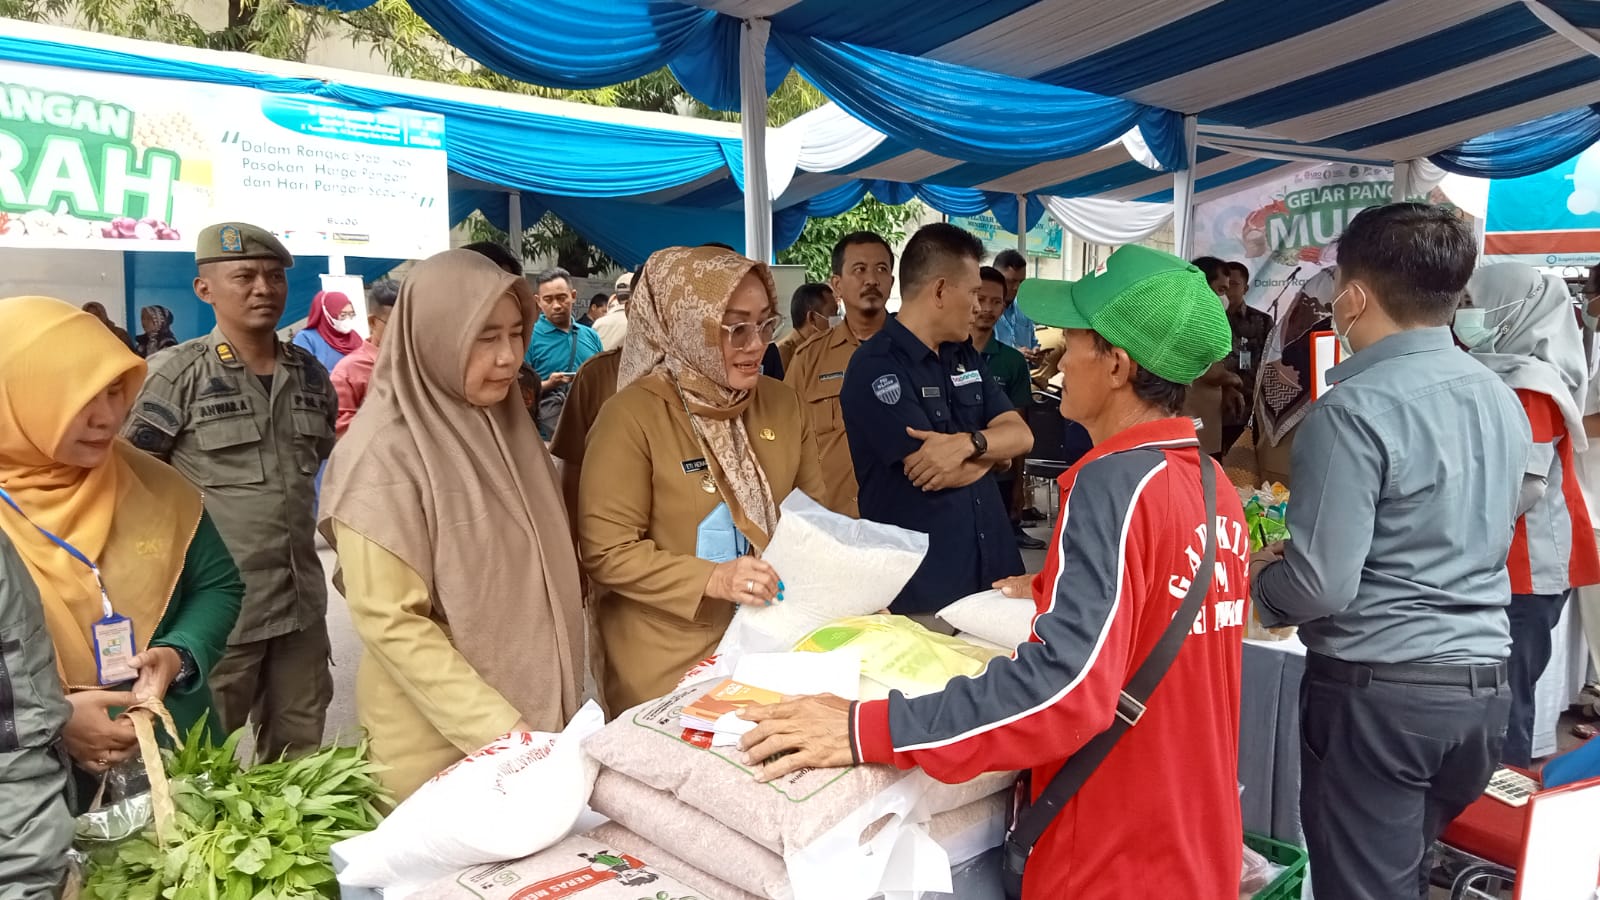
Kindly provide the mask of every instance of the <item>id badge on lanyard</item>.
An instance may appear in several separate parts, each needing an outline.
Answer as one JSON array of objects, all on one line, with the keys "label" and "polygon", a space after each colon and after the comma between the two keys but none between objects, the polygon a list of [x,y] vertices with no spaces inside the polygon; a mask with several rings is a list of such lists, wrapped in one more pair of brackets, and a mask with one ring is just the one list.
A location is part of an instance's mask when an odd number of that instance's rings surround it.
[{"label": "id badge on lanyard", "polygon": [[116,613],[112,605],[98,566],[78,549],[63,539],[31,521],[5,489],[0,488],[0,498],[45,537],[89,569],[94,578],[102,603],[103,617],[92,625],[98,683],[103,686],[116,684],[135,679],[139,673],[131,664],[138,652],[131,620]]}]

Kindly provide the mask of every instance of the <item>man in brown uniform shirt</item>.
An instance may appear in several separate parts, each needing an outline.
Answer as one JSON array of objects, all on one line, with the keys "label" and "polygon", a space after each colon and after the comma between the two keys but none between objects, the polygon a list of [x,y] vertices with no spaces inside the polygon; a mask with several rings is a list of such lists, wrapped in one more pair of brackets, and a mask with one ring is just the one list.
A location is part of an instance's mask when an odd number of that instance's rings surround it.
[{"label": "man in brown uniform shirt", "polygon": [[803,344],[795,353],[784,380],[799,393],[818,446],[826,491],[816,499],[834,512],[858,517],[857,482],[845,431],[839,396],[848,362],[862,342],[877,334],[887,319],[886,302],[894,282],[892,249],[884,238],[871,232],[857,232],[844,236],[833,249],[831,287],[844,309],[845,321]]}]

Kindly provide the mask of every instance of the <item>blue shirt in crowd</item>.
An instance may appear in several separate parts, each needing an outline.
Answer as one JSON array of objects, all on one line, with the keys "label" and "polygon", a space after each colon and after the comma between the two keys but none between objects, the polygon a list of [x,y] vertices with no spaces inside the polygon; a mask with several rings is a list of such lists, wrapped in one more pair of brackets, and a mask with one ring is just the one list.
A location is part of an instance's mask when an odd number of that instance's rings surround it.
[{"label": "blue shirt in crowd", "polygon": [[1035,323],[1021,311],[1018,305],[1013,302],[1002,314],[995,325],[994,336],[1006,344],[1019,349],[1035,349],[1039,347],[1035,332]]},{"label": "blue shirt in crowd", "polygon": [[525,360],[535,371],[541,379],[548,379],[553,374],[559,372],[575,373],[583,363],[603,350],[601,339],[593,329],[575,322],[566,330],[557,329],[547,318],[541,316],[536,325]]},{"label": "blue shirt in crowd", "polygon": [[307,327],[296,334],[291,343],[308,351],[321,363],[326,371],[330,373],[344,355],[330,345],[322,335],[313,329]]},{"label": "blue shirt in crowd", "polygon": [[1005,503],[992,472],[966,487],[927,492],[917,487],[905,476],[903,460],[923,444],[907,434],[906,427],[951,434],[984,430],[994,418],[1014,409],[1004,391],[990,376],[981,354],[968,341],[944,343],[937,354],[896,319],[890,318],[879,333],[861,345],[849,363],[839,398],[859,489],[861,518],[930,533],[929,554],[890,609],[897,614],[929,614],[965,595],[990,588],[994,580],[1023,573],[1023,563],[1013,535]]}]

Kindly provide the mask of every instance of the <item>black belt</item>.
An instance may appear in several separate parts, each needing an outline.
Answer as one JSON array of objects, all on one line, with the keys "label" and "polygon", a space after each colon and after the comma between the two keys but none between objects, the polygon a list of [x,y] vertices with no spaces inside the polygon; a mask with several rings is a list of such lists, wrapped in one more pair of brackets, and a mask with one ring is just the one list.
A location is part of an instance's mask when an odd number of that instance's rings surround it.
[{"label": "black belt", "polygon": [[1313,674],[1363,688],[1372,681],[1377,681],[1423,685],[1464,687],[1475,689],[1482,687],[1500,687],[1506,684],[1507,668],[1505,663],[1466,665],[1408,663],[1353,663],[1312,652],[1307,653],[1307,671]]}]

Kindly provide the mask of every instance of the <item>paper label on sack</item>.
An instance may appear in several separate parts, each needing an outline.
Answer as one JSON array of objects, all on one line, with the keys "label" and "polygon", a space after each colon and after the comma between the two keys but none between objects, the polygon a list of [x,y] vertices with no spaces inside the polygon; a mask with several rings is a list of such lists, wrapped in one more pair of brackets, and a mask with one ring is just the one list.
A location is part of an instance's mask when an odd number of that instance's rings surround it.
[{"label": "paper label on sack", "polygon": [[[683,708],[704,693],[708,685],[702,683],[685,686],[654,702],[640,707],[631,720],[634,725],[683,741],[685,733],[681,723]],[[791,801],[802,802],[813,797],[847,776],[856,766],[825,769],[803,768],[766,785]],[[699,748],[725,761],[753,777],[756,770],[745,764],[744,754],[735,747],[719,747],[713,746]],[[700,747],[697,742],[690,745]]]},{"label": "paper label on sack", "polygon": [[750,653],[742,657],[735,668],[734,679],[741,683],[787,695],[800,696],[820,694],[832,694],[851,701],[858,700],[861,660],[860,652],[850,647],[826,653],[791,652],[779,653]]}]

